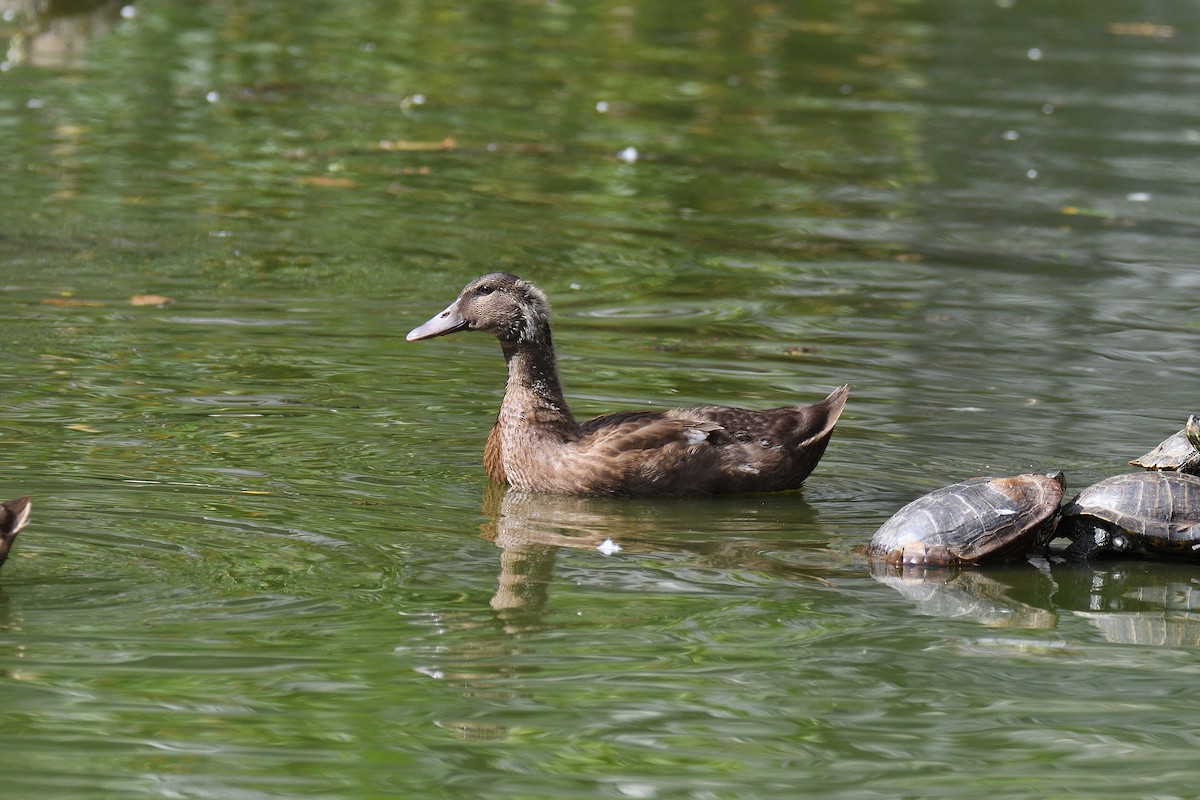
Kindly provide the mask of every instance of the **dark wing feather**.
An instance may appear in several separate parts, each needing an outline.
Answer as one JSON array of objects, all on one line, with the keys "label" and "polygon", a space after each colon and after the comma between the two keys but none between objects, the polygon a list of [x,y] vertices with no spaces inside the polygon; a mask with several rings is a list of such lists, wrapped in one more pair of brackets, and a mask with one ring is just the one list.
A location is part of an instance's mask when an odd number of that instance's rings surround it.
[{"label": "dark wing feather", "polygon": [[688,447],[704,443],[722,430],[720,426],[710,421],[672,418],[661,412],[618,412],[593,419],[582,425],[585,437],[581,445],[601,457],[613,457],[625,452],[637,451],[648,457],[647,451],[670,447]]},{"label": "dark wing feather", "polygon": [[628,423],[657,420],[665,417],[663,412],[646,410],[642,411],[630,411],[614,412],[601,415],[582,423],[580,427],[584,435],[589,435],[605,428],[615,427]]}]

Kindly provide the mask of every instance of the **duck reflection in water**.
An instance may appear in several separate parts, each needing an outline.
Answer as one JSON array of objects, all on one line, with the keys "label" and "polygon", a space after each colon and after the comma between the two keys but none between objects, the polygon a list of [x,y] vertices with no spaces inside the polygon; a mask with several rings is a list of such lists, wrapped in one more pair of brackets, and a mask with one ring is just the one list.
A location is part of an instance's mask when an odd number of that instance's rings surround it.
[{"label": "duck reflection in water", "polygon": [[[495,483],[489,485],[483,497],[483,513],[490,519],[482,527],[482,537],[501,547],[499,583],[490,605],[507,620],[537,625],[547,605],[559,551],[565,549],[610,554],[683,554],[693,557],[692,563],[715,570],[749,571],[769,576],[829,583],[812,570],[771,554],[773,550],[813,548],[812,540],[798,539],[790,528],[796,524],[812,525],[816,517],[812,508],[795,497],[788,497],[788,513],[798,515],[786,523],[759,517],[760,505],[718,500],[685,503],[677,499],[632,505],[608,499],[551,495],[514,490]],[[746,533],[759,529],[763,538],[747,538]],[[790,526],[778,538],[770,537],[784,525]],[[841,557],[831,553],[830,562],[839,563]],[[696,527],[711,533],[697,534]]]},{"label": "duck reflection in water", "polygon": [[[815,510],[796,496],[726,497],[687,501],[675,498],[630,503],[615,499],[568,496],[520,491],[492,482],[483,493],[482,510],[487,520],[481,527],[482,537],[500,547],[498,585],[490,601],[496,627],[481,624],[478,615],[468,611],[457,624],[449,614],[442,622],[465,633],[455,643],[441,648],[427,671],[471,699],[511,698],[523,692],[510,677],[543,669],[541,657],[533,658],[522,634],[575,624],[552,609],[552,586],[559,581],[564,593],[575,591],[571,576],[597,583],[617,579],[631,593],[709,591],[727,581],[742,587],[750,580],[778,581],[783,587],[801,582],[830,585],[823,575],[846,568],[845,552],[828,548],[835,535],[818,524]],[[449,717],[437,723],[463,739],[499,739],[509,735],[508,726],[472,717]],[[599,614],[635,613],[619,602],[598,607],[593,601],[583,606]],[[803,566],[788,559],[789,551],[802,553]],[[580,601],[578,595],[562,602]]]},{"label": "duck reflection in water", "polygon": [[81,69],[85,64],[84,58],[89,41],[105,36],[118,25],[124,15],[122,11],[131,5],[129,0],[37,0],[26,2],[0,2],[0,10],[6,23],[15,20],[19,27],[13,32],[8,44],[7,60],[11,66],[26,63],[39,67],[57,69]]}]

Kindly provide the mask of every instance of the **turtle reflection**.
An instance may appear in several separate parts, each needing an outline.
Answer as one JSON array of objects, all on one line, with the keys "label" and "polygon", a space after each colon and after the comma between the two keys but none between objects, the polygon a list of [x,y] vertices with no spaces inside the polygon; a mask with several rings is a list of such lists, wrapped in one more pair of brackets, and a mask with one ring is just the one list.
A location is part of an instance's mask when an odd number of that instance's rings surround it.
[{"label": "turtle reflection", "polygon": [[1196,575],[1194,565],[1166,563],[1159,561],[1128,560],[1124,561],[1104,561],[1056,566],[1055,577],[1058,587],[1055,598],[1058,607],[1087,620],[1110,642],[1145,645],[1200,646],[1200,576]]},{"label": "turtle reflection", "polygon": [[989,626],[1035,629],[1051,629],[1057,625],[1058,616],[1051,603],[1055,583],[1047,571],[1025,562],[987,569],[934,567],[890,564],[873,558],[870,563],[872,577],[890,587],[915,604],[919,613],[937,617],[967,619]]}]

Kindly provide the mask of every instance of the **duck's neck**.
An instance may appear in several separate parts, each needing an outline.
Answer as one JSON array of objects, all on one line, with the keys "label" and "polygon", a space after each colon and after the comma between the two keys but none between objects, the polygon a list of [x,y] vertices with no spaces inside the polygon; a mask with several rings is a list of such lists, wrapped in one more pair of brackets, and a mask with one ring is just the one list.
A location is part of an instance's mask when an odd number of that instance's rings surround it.
[{"label": "duck's neck", "polygon": [[534,336],[514,342],[502,341],[501,343],[508,370],[508,376],[499,421],[502,425],[532,425],[570,436],[578,427],[565,400],[558,374],[554,350],[548,325],[543,327]]}]

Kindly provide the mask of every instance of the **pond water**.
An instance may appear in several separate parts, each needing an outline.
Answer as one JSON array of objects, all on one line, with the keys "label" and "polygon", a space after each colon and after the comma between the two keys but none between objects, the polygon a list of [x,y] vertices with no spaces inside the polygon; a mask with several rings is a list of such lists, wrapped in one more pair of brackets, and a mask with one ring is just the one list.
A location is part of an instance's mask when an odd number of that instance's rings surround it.
[{"label": "pond water", "polygon": [[[1064,469],[1070,491],[1117,472],[1195,413],[1200,283],[1200,51],[1192,3],[952,1],[518,3],[252,0],[34,3],[6,0],[0,28],[10,45],[0,68],[0,320],[4,498],[33,494],[34,514],[0,577],[0,796],[71,798],[610,798],[941,797],[1194,797],[1200,605],[1194,566],[1117,562],[1068,569],[1037,562],[944,575],[873,578],[857,550],[899,505],[968,475]],[[853,394],[827,454],[803,491],[775,496],[625,502],[527,495],[487,485],[480,459],[504,377],[495,341],[466,335],[408,345],[403,334],[443,307],[471,277],[496,268],[523,273],[550,293],[567,394],[581,417],[623,408],[811,402],[847,382]]]}]

